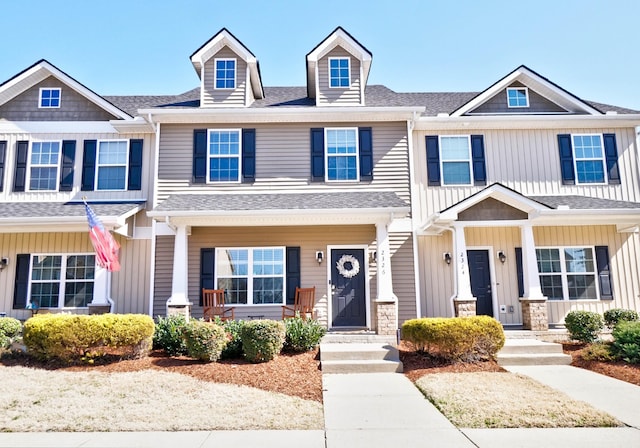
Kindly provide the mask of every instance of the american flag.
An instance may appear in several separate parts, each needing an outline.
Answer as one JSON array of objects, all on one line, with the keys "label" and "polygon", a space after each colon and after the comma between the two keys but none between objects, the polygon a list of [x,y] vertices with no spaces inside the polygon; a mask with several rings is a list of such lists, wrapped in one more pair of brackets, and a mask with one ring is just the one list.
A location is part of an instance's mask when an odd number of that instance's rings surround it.
[{"label": "american flag", "polygon": [[98,265],[110,271],[120,271],[120,266],[118,259],[118,253],[120,246],[115,240],[109,231],[105,229],[103,225],[91,207],[85,202],[85,206],[89,227],[89,235],[96,254],[96,260]]}]

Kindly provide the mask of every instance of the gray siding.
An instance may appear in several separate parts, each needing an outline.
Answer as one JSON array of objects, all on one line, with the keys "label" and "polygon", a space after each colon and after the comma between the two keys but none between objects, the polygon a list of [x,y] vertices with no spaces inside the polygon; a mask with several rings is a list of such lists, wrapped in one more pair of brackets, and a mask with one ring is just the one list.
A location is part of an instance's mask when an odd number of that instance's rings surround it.
[{"label": "gray siding", "polygon": [[[0,106],[0,119],[15,121],[104,121],[117,118],[79,94],[71,88],[54,77],[50,76],[44,80],[17,96],[10,101]],[[39,91],[41,87],[61,88],[61,97],[60,108],[39,108]]]},{"label": "gray siding", "polygon": [[[340,47],[336,47],[318,61],[318,89],[319,93],[317,99],[317,105],[356,105],[364,103],[364,99],[361,94],[361,62],[348,52]],[[333,88],[329,87],[329,59],[335,57],[348,57],[350,60],[350,72],[351,82],[349,88]]]},{"label": "gray siding", "polygon": [[[174,249],[174,236],[156,236],[156,243],[155,264],[154,281],[154,287],[153,316],[166,316],[166,302],[172,294],[172,280]],[[199,262],[196,268],[199,273]],[[189,268],[193,269],[194,265]]]},{"label": "gray siding", "polygon": [[[478,114],[520,114],[543,113],[567,113],[568,111],[551,101],[542,96],[530,88],[528,89],[529,101],[529,107],[517,108],[509,108],[507,105],[507,92],[505,88],[490,99],[475,109],[469,112],[469,115]],[[507,87],[527,87],[521,83],[515,82]]]},{"label": "gray siding", "polygon": [[[224,47],[204,64],[204,70],[202,82],[202,107],[221,106],[219,105],[232,106],[244,106],[246,103],[246,89],[249,88],[247,78],[247,63],[228,47]],[[215,89],[215,58],[236,58],[236,89]]]}]

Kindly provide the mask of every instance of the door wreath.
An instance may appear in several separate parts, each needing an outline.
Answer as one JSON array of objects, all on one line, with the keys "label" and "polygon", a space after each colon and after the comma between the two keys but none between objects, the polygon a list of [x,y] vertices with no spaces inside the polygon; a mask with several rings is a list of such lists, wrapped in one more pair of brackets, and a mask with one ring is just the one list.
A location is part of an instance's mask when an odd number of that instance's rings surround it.
[{"label": "door wreath", "polygon": [[360,264],[358,260],[352,255],[345,254],[337,261],[336,266],[339,273],[345,278],[353,278],[359,273],[360,269]]}]

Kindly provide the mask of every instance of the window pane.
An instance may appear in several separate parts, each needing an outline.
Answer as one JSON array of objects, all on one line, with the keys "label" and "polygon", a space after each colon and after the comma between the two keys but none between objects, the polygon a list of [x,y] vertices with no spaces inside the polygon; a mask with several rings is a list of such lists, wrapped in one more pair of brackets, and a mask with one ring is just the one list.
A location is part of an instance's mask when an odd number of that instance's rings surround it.
[{"label": "window pane", "polygon": [[284,271],[284,255],[282,249],[257,249],[253,251],[253,275],[282,275]]},{"label": "window pane", "polygon": [[570,300],[596,300],[597,298],[595,275],[567,275],[568,291]]},{"label": "window pane", "polygon": [[567,272],[595,272],[593,254],[591,248],[567,248],[564,250],[565,254],[565,263]]},{"label": "window pane", "polygon": [[217,251],[217,259],[218,277],[225,277],[243,275],[248,275],[248,250],[244,249],[232,249],[230,250],[221,250]]},{"label": "window pane", "polygon": [[121,190],[125,188],[126,171],[126,167],[98,167],[98,175],[97,190]]},{"label": "window pane", "polygon": [[328,164],[327,175],[329,180],[357,180],[357,160],[355,156],[332,156],[328,158]]},{"label": "window pane", "polygon": [[441,157],[443,161],[456,160],[470,160],[470,156],[469,139],[466,137],[441,137],[440,143],[441,145]]},{"label": "window pane", "polygon": [[32,190],[49,190],[49,191],[57,189],[57,167],[51,167],[47,168],[31,168],[30,173],[30,178],[29,189]]},{"label": "window pane", "polygon": [[349,58],[337,58],[329,60],[330,87],[349,87],[350,83],[349,74]]},{"label": "window pane", "polygon": [[549,300],[563,300],[562,276],[558,275],[540,275],[541,288],[544,296],[548,297]]},{"label": "window pane", "polygon": [[215,82],[216,88],[229,89],[235,88],[235,60],[216,60],[215,65],[216,80]]},{"label": "window pane", "polygon": [[80,255],[78,256],[70,256],[67,258],[66,279],[69,280],[75,280],[94,279],[95,271],[95,255]]},{"label": "window pane", "polygon": [[253,304],[264,304],[275,303],[279,304],[283,303],[283,277],[276,277],[270,278],[254,278],[253,283]]},{"label": "window pane", "polygon": [[60,280],[62,257],[60,256],[34,256],[32,270],[32,280]]},{"label": "window pane", "polygon": [[537,264],[538,266],[538,272],[543,273],[560,273],[561,271],[560,253],[559,249],[536,249]]},{"label": "window pane", "polygon": [[578,178],[579,183],[605,183],[604,166],[602,161],[593,160],[595,161],[576,161],[576,165]]},{"label": "window pane", "polygon": [[101,165],[107,164],[111,165],[115,164],[120,165],[126,165],[127,161],[127,141],[106,141],[104,142],[100,142],[98,160],[98,164]]},{"label": "window pane", "polygon": [[443,183],[446,185],[454,185],[463,184],[467,185],[471,183],[470,166],[468,162],[445,162],[442,167],[443,173]]},{"label": "window pane", "polygon": [[247,290],[248,283],[247,282],[247,278],[225,278],[221,279],[218,279],[218,289],[222,289],[225,290],[225,304],[247,304],[248,291]]},{"label": "window pane", "polygon": [[59,283],[33,283],[31,286],[31,291],[30,302],[36,304],[40,307],[58,307],[59,291]]},{"label": "window pane", "polygon": [[64,307],[87,307],[93,298],[93,292],[94,282],[72,282],[70,283],[66,283],[65,290]]},{"label": "window pane", "polygon": [[240,135],[239,131],[209,131],[209,180],[212,182],[234,182],[239,180],[240,170],[239,172],[240,162]]},{"label": "window pane", "polygon": [[326,136],[327,154],[357,154],[356,141],[356,129],[333,129],[331,130],[327,130]]}]

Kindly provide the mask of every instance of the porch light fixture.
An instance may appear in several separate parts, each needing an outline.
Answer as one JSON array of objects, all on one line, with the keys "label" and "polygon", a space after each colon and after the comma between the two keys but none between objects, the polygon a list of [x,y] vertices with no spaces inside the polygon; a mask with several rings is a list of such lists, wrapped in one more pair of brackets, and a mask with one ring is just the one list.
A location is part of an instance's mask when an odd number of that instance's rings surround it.
[{"label": "porch light fixture", "polygon": [[451,254],[449,252],[445,252],[444,254],[443,252],[443,258],[446,263],[446,264],[450,265],[452,260]]},{"label": "porch light fixture", "polygon": [[316,251],[316,253],[315,257],[318,264],[321,264],[324,258],[324,255],[322,251]]},{"label": "porch light fixture", "polygon": [[0,259],[0,271],[1,271],[7,266],[9,262],[8,258],[4,257]]},{"label": "porch light fixture", "polygon": [[505,252],[501,250],[497,252],[497,257],[503,265],[505,263],[506,259],[507,258],[505,253],[503,253]]}]

